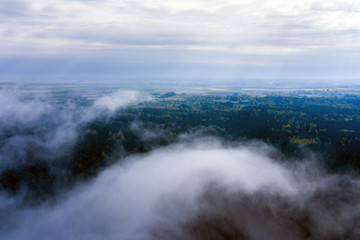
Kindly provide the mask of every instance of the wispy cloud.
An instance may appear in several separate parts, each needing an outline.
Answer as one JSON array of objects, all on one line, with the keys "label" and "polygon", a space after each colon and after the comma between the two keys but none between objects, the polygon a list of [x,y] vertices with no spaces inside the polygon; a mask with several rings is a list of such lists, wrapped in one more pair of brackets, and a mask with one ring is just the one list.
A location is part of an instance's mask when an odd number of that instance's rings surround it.
[{"label": "wispy cloud", "polygon": [[111,117],[116,111],[143,101],[147,101],[152,100],[148,95],[133,91],[118,91],[102,97],[95,101],[91,107],[85,108],[80,108],[70,104],[66,104],[63,106],[58,106],[50,103],[45,100],[26,94],[25,95],[19,90],[6,90],[0,90],[0,102],[4,105],[0,110],[0,173],[9,168],[34,164],[41,162],[53,162],[58,161],[59,157],[66,155],[76,143],[78,139],[78,131],[81,127],[99,117]]}]

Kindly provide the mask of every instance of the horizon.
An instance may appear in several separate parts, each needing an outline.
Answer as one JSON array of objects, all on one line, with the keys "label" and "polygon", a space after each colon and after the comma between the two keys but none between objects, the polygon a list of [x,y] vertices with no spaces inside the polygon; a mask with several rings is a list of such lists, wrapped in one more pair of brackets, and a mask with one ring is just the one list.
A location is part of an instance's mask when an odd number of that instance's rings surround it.
[{"label": "horizon", "polygon": [[49,240],[134,239],[138,240],[199,239],[252,239],[256,240],[309,239],[360,239],[360,2],[353,0],[330,1],[322,0],[150,0],[0,0],[0,238],[4,240],[32,239]]}]

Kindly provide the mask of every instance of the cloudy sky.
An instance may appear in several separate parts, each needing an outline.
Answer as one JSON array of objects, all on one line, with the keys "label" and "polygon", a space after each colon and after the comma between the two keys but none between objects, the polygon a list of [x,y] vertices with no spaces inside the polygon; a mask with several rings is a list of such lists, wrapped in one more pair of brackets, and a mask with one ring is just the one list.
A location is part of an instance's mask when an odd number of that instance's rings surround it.
[{"label": "cloudy sky", "polygon": [[242,79],[282,79],[330,81],[339,81],[346,80],[356,82],[360,79],[360,2],[356,0],[292,0],[270,0],[266,1],[252,0],[108,0],[0,0],[0,81],[47,79],[97,79],[156,78],[205,78]]}]

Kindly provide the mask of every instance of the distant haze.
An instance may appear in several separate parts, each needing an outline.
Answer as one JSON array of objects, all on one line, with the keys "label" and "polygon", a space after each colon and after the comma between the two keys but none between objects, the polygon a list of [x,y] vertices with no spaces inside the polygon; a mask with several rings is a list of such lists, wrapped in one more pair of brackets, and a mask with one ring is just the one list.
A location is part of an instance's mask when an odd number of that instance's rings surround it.
[{"label": "distant haze", "polygon": [[335,1],[315,0],[297,0],[293,1],[277,0],[266,1],[230,0],[194,0],[190,1],[160,0],[151,1],[79,0],[3,0],[0,4],[0,82],[13,81],[60,81],[138,79],[148,79],[154,83],[158,79],[200,79],[212,78],[236,81],[266,79],[275,80],[330,82],[358,82],[360,78],[360,3],[354,0]]}]

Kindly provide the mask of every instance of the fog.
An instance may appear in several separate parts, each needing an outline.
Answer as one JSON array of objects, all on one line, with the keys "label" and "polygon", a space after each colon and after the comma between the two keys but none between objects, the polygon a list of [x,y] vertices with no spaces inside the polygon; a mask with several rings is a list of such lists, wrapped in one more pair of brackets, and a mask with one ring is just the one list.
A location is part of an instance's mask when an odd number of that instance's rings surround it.
[{"label": "fog", "polygon": [[113,116],[121,113],[123,109],[143,101],[151,101],[151,96],[139,92],[122,90],[98,98],[91,103],[83,104],[73,101],[65,95],[58,99],[49,94],[31,94],[30,89],[16,88],[5,88],[0,90],[0,100],[3,105],[0,109],[0,194],[9,194],[15,198],[10,199],[18,204],[26,204],[40,202],[51,197],[56,197],[57,193],[69,188],[83,177],[73,173],[77,163],[83,161],[74,154],[83,141],[85,128],[90,124],[97,121],[105,124]]},{"label": "fog", "polygon": [[153,98],[149,95],[142,95],[138,92],[134,91],[131,91],[127,90],[129,91],[118,91],[110,95],[107,95],[100,98],[95,101],[93,107],[101,109],[105,109],[111,113],[113,113],[120,108],[126,107],[130,105],[133,105],[142,101],[151,101],[152,99]]},{"label": "fog", "polygon": [[[65,175],[68,169],[69,153],[81,137],[80,129],[93,121],[103,124],[114,115],[121,114],[123,108],[145,101],[153,100],[148,95],[130,91],[121,91],[99,98],[90,106],[77,106],[71,103],[56,104],[43,97],[22,94],[19,90],[0,90],[0,101],[4,104],[0,111],[0,225],[0,239],[13,239],[72,239],[76,240],[121,239],[359,239],[360,235],[360,182],[357,176],[328,174],[320,165],[316,155],[308,154],[306,159],[288,159],[272,147],[261,142],[226,143],[219,139],[207,137],[200,130],[191,135],[180,134],[176,142],[141,154],[130,154],[110,161],[114,165],[108,166],[84,181],[77,179],[65,189],[57,190],[62,187],[53,178]],[[136,120],[128,125],[130,130],[141,139],[150,140],[165,137],[166,133],[157,126],[148,130],[142,122]]]},{"label": "fog", "polygon": [[[141,155],[133,155],[104,171],[90,183],[80,184],[70,192],[59,197],[56,203],[46,203],[34,208],[19,208],[10,212],[3,220],[1,229],[2,239],[184,239],[356,239],[360,236],[359,227],[359,180],[350,176],[328,175],[316,163],[315,159],[305,159],[286,164],[270,157],[277,151],[262,143],[244,145],[228,146],[220,141],[212,138],[185,139],[178,143]],[[7,210],[13,203],[4,197],[1,201],[2,206],[7,205]]]},{"label": "fog", "polygon": [[162,137],[165,137],[165,131],[158,126],[153,127],[152,129],[146,128],[142,122],[138,121],[135,121],[131,123],[130,128],[132,132],[136,134],[139,138],[145,141],[147,140],[158,139]]},{"label": "fog", "polygon": [[25,94],[19,89],[4,89],[0,91],[0,101],[3,105],[0,109],[0,171],[10,167],[32,163],[35,161],[52,161],[67,153],[77,140],[78,136],[78,128],[100,117],[109,117],[115,114],[116,110],[144,101],[150,101],[151,97],[145,94],[133,91],[118,91],[108,95],[99,98],[89,107],[80,107],[70,103],[62,105],[51,103],[46,96],[40,97],[29,94]]}]

